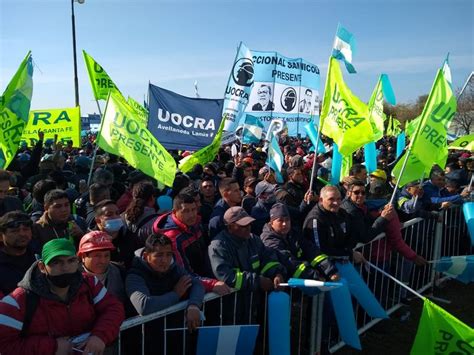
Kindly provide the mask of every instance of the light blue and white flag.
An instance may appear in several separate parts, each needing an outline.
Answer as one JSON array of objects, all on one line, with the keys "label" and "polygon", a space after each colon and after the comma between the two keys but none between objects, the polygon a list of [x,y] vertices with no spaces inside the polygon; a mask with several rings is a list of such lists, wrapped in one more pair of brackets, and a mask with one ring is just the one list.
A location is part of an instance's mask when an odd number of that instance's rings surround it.
[{"label": "light blue and white flag", "polygon": [[309,288],[316,288],[322,291],[329,291],[335,288],[341,287],[344,285],[339,282],[325,282],[316,280],[308,279],[304,279],[290,278],[286,284],[280,284],[280,286],[288,286],[294,288],[298,288],[303,290]]},{"label": "light blue and white flag", "polygon": [[259,325],[234,325],[232,326],[217,326],[201,327],[199,328],[197,349],[196,355],[252,355],[254,350],[256,340],[259,328]]},{"label": "light blue and white flag", "polygon": [[226,119],[224,130],[228,132],[235,132],[240,121],[245,108],[249,102],[249,98],[254,82],[254,63],[252,57],[252,52],[241,42],[239,45],[229,78],[226,88],[224,98],[224,104],[222,112],[222,116],[227,118]]},{"label": "light blue and white flag", "polygon": [[247,114],[244,123],[242,134],[242,143],[244,144],[259,143],[262,137],[264,125],[257,117]]},{"label": "light blue and white flag", "polygon": [[266,163],[271,169],[275,171],[276,179],[278,183],[282,184],[284,181],[282,176],[281,171],[284,161],[284,157],[282,152],[279,146],[277,137],[273,134],[270,143],[268,147],[268,154]]},{"label": "light blue and white flag", "polygon": [[322,154],[326,153],[326,149],[323,143],[318,135],[317,128],[314,124],[315,123],[311,122],[307,124],[304,127],[313,145],[313,147],[317,147],[317,152],[318,154]]},{"label": "light blue and white flag", "polygon": [[474,255],[466,255],[462,256],[443,257],[440,260],[434,261],[436,271],[441,272],[449,276],[466,284],[474,281]]},{"label": "light blue and white flag", "polygon": [[332,56],[339,60],[343,61],[349,73],[357,73],[352,63],[353,56],[356,51],[356,44],[354,36],[345,28],[340,24],[338,24],[337,30],[333,46]]}]

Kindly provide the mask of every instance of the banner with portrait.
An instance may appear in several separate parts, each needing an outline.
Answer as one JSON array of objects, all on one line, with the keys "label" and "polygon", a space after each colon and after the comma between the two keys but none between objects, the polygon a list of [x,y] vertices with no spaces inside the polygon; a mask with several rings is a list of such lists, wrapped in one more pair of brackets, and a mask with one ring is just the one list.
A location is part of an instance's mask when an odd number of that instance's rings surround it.
[{"label": "banner with portrait", "polygon": [[319,93],[320,79],[320,72],[317,66],[300,58],[288,58],[276,52],[270,52],[252,51],[253,73],[253,86],[251,90],[245,112],[259,118],[267,129],[273,119],[281,119],[287,125],[289,136],[306,136],[305,125],[312,120],[318,123],[319,119],[319,107],[320,97]]}]

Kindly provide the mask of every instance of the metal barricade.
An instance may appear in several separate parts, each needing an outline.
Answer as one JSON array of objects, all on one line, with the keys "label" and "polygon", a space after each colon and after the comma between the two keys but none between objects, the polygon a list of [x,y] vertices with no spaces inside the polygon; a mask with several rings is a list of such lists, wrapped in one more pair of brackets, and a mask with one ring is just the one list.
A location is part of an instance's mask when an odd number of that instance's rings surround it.
[{"label": "metal barricade", "polygon": [[[190,335],[186,328],[184,312],[188,303],[184,301],[166,309],[146,316],[138,316],[125,320],[120,329],[119,340],[119,354],[143,354],[147,353],[160,354],[195,354],[196,336]],[[261,325],[255,354],[268,354],[267,293],[261,293],[259,302],[254,293],[234,292],[222,297],[212,293],[205,295],[203,307],[205,318],[202,322],[201,326],[256,324]],[[291,354],[313,354],[319,351],[319,345],[321,341],[321,329],[323,302],[323,295],[309,297],[294,289],[290,289],[290,314]],[[250,303],[248,307],[239,307],[242,297],[250,298]],[[155,323],[161,323],[157,326],[151,326]],[[169,321],[172,316],[173,322]]]},{"label": "metal barricade", "polygon": [[[455,206],[441,213],[439,220],[433,220],[416,218],[402,224],[402,236],[407,245],[419,255],[428,260],[436,260],[444,256],[465,255],[469,249],[469,240],[467,236],[467,229],[462,212],[462,208]],[[416,266],[397,252],[389,251],[389,243],[384,232],[369,243],[357,246],[355,250],[360,252],[370,261],[420,293],[433,289],[439,277],[432,263],[425,266]],[[404,302],[408,296],[406,290],[374,269],[368,269],[361,267],[360,273],[389,316],[403,306]],[[323,324],[323,342],[322,347],[326,347],[332,353],[342,348],[345,344],[340,338],[335,325],[325,327]],[[373,319],[357,304],[354,311],[359,334],[363,333],[377,324],[382,319]]]},{"label": "metal barricade", "polygon": [[[156,343],[162,350],[154,349],[153,354],[182,354],[195,353],[196,337],[188,333],[185,322],[186,300],[166,309],[149,315],[129,318],[121,326],[119,337],[119,354],[145,354],[150,342]],[[324,293],[311,297],[303,295],[299,290],[290,289],[291,311],[290,319],[291,354],[316,354],[324,347],[332,353],[343,347],[345,343],[341,340],[330,309],[324,307]],[[401,233],[405,243],[419,255],[428,260],[436,260],[443,256],[463,255],[469,252],[469,241],[461,208],[455,207],[444,211],[438,221],[418,218],[402,223]],[[261,324],[256,350],[257,354],[268,354],[267,294],[261,294],[257,299],[254,293],[244,294],[240,291],[221,297],[212,293],[206,295],[204,299],[203,312],[206,318],[202,322],[202,326],[241,324]],[[363,254],[365,258],[391,274],[420,293],[434,287],[439,277],[432,264],[420,267],[407,260],[397,252],[392,252],[390,242],[383,232],[366,245],[358,245],[355,249]],[[360,267],[361,275],[389,315],[399,309],[407,295],[404,289],[374,269]],[[357,304],[354,311],[359,334],[363,333],[378,323],[382,319],[373,319]],[[246,307],[238,307],[241,297],[250,297]],[[162,322],[156,329],[150,326],[155,322]],[[126,333],[135,329],[135,333],[131,335]]]}]

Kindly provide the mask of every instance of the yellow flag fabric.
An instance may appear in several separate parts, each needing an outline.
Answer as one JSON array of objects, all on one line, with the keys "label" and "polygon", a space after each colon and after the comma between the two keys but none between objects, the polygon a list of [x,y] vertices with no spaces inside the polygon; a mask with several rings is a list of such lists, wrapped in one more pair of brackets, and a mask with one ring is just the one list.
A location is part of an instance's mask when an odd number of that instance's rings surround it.
[{"label": "yellow flag fabric", "polygon": [[416,131],[420,121],[421,121],[422,116],[420,115],[406,124],[405,131],[407,135],[407,136],[411,137]]},{"label": "yellow flag fabric", "polygon": [[463,150],[467,150],[474,151],[474,134],[470,134],[470,135],[463,136],[457,139],[449,145],[449,149]]},{"label": "yellow flag fabric", "polygon": [[[414,171],[420,172],[422,168],[416,165],[423,164],[425,172],[430,170],[435,163],[444,169],[448,155],[447,142],[447,130],[455,114],[457,104],[451,87],[449,66],[448,68],[446,63],[438,72],[431,91],[420,118],[418,126],[412,137],[409,153],[413,158],[409,159],[407,166],[400,181],[400,187],[413,180]],[[394,168],[395,176],[399,176],[405,157],[405,153]],[[414,180],[421,178],[417,177]],[[414,165],[410,164],[411,161]]]},{"label": "yellow flag fabric", "polygon": [[90,81],[94,95],[95,99],[98,100],[102,99],[107,100],[109,92],[120,92],[116,85],[102,67],[88,54],[83,50],[83,55],[84,59],[88,72]]},{"label": "yellow flag fabric", "polygon": [[340,68],[337,59],[331,57],[329,61],[328,74],[326,81],[321,118],[325,122],[322,126],[322,133],[327,136],[332,138],[339,148],[341,155],[349,155],[364,145],[372,141],[374,136],[372,126],[369,119],[369,114],[367,106],[353,94],[344,82]]},{"label": "yellow flag fabric", "polygon": [[383,137],[384,131],[384,121],[386,118],[383,112],[383,99],[384,101],[382,82],[382,75],[378,81],[377,85],[369,101],[368,110],[369,108],[369,118],[372,128],[374,134],[373,141],[376,142]]},{"label": "yellow flag fabric", "polygon": [[145,108],[140,104],[132,98],[129,95],[127,102],[134,110],[145,125],[147,125],[148,121],[148,117],[149,113],[147,109]]},{"label": "yellow flag fabric", "polygon": [[214,160],[221,145],[222,136],[225,123],[226,119],[225,115],[221,122],[220,126],[216,135],[213,140],[209,145],[186,157],[180,160],[179,165],[179,169],[183,172],[188,172],[197,164],[203,165]]},{"label": "yellow flag fabric", "polygon": [[411,355],[426,355],[449,354],[474,354],[474,329],[465,324],[443,309],[425,298],[422,315],[418,327],[416,338],[411,350]]},{"label": "yellow flag fabric", "polygon": [[118,93],[111,93],[108,99],[99,134],[97,140],[97,145],[106,151],[122,157],[126,159],[130,165],[167,186],[172,186],[175,177],[176,169],[176,163],[174,159],[170,154],[158,141],[151,133],[137,116],[133,109],[128,105],[123,97]]},{"label": "yellow flag fabric", "polygon": [[398,136],[401,132],[400,126],[400,122],[396,119],[391,116],[390,115],[388,122],[386,131],[386,135],[389,136],[394,136],[394,137]]},{"label": "yellow flag fabric", "polygon": [[31,52],[28,52],[0,99],[0,168],[4,169],[9,165],[14,158],[18,149],[22,133],[28,121],[28,117],[30,108],[33,89],[33,68]]},{"label": "yellow flag fabric", "polygon": [[28,123],[23,132],[21,140],[29,144],[36,144],[38,137],[38,131],[44,132],[44,139],[54,139],[55,134],[58,136],[58,140],[64,144],[71,139],[74,147],[81,147],[81,125],[80,110],[79,106],[74,108],[36,110],[30,111]]}]

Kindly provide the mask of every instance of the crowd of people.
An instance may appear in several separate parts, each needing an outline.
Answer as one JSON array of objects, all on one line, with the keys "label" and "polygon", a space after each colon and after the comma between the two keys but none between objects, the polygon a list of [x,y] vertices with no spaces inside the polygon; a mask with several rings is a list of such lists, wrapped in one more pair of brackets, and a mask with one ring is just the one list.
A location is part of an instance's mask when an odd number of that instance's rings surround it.
[{"label": "crowd of people", "polygon": [[[190,332],[200,326],[204,294],[210,292],[223,296],[237,290],[241,294],[234,317],[237,323],[259,322],[260,293],[281,289],[280,285],[290,277],[321,280],[335,280],[339,278],[336,262],[362,263],[366,259],[386,267],[392,250],[399,253],[411,263],[424,266],[427,261],[404,241],[401,232],[401,223],[415,217],[438,219],[439,212],[470,197],[468,185],[474,171],[474,157],[468,152],[451,152],[445,170],[435,166],[425,181],[413,181],[398,190],[393,205],[389,202],[395,183],[390,171],[396,161],[393,138],[386,137],[377,143],[378,169],[368,174],[361,150],[354,154],[350,174],[337,185],[328,184],[332,153],[314,154],[308,139],[281,137],[280,142],[285,161],[282,169],[283,183],[277,183],[275,172],[266,165],[264,143],[242,147],[233,157],[231,146],[222,146],[213,162],[196,166],[186,174],[178,172],[172,187],[166,187],[131,167],[121,158],[99,150],[93,162],[94,138],[89,135],[80,149],[45,139],[41,132],[34,147],[21,146],[16,158],[6,170],[0,170],[0,354],[66,354],[76,351],[95,354],[116,352],[120,326],[126,317],[151,314],[187,299],[186,322]],[[352,251],[358,243],[367,243],[383,232],[387,234],[369,256]],[[154,337],[149,343],[160,344],[160,337]],[[178,160],[183,152],[172,152]],[[89,170],[92,174],[88,185]]]}]

